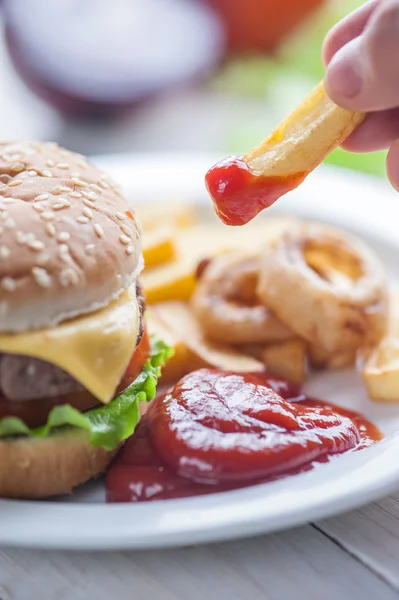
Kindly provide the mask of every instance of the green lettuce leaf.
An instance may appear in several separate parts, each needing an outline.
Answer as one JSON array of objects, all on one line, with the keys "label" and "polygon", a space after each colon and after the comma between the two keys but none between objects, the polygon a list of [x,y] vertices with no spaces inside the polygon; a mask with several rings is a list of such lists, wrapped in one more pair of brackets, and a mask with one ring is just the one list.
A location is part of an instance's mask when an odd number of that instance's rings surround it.
[{"label": "green lettuce leaf", "polygon": [[151,342],[151,355],[143,370],[131,386],[108,404],[83,413],[68,405],[54,407],[48,416],[46,424],[38,428],[30,429],[21,419],[14,417],[6,417],[0,420],[0,438],[9,436],[22,435],[38,438],[44,438],[50,435],[54,428],[66,426],[70,426],[86,430],[89,434],[91,445],[112,451],[124,440],[132,435],[140,417],[138,401],[150,401],[155,396],[157,383],[162,367],[172,354],[172,350],[163,341],[153,338]]}]

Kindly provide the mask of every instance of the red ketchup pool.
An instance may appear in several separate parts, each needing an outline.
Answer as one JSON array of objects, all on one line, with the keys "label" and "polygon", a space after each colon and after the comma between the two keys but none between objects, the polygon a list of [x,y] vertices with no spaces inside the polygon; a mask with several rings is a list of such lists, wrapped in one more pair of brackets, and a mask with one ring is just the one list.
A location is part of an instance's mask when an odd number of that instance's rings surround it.
[{"label": "red ketchup pool", "polygon": [[185,376],[169,393],[157,397],[151,404],[132,437],[126,443],[115,459],[106,476],[107,502],[133,502],[188,497],[240,488],[306,471],[336,455],[370,446],[382,438],[381,432],[361,415],[303,395],[300,388],[268,374],[240,374],[224,372],[214,369],[202,369]]}]

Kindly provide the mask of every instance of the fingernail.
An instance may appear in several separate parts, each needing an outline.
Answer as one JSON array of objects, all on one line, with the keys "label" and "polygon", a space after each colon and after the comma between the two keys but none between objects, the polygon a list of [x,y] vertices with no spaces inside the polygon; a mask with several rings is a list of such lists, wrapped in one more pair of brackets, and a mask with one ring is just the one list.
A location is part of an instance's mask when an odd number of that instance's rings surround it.
[{"label": "fingernail", "polygon": [[349,43],[335,54],[329,65],[326,72],[326,81],[328,89],[333,98],[344,98],[351,99],[357,96],[362,91],[363,82],[361,57],[358,39]]}]

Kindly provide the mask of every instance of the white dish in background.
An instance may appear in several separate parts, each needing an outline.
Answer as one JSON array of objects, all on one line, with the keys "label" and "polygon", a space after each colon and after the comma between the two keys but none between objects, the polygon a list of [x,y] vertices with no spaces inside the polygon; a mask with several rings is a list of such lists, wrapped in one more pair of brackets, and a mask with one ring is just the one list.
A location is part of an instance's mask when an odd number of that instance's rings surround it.
[{"label": "white dish in background", "polygon": [[[0,546],[70,549],[129,549],[152,548],[223,540],[269,532],[301,524],[307,521],[331,516],[374,500],[399,488],[399,404],[391,406],[369,402],[359,375],[349,372],[320,373],[305,386],[315,396],[359,411],[380,427],[387,437],[384,441],[358,453],[344,455],[335,460],[312,471],[279,481],[230,492],[202,497],[137,504],[104,504],[104,487],[101,481],[91,482],[78,490],[73,496],[52,501],[31,502],[0,500]],[[399,219],[399,197],[384,182],[334,169],[319,169],[298,190],[284,198],[266,214],[291,213],[325,221],[347,228],[363,236],[376,250],[385,264],[394,286],[398,281],[399,241],[397,226]],[[140,203],[170,201],[183,198],[205,205],[208,201],[203,184],[204,173],[215,160],[213,156],[121,156],[99,158],[95,161],[114,176],[123,186],[136,205]]]}]

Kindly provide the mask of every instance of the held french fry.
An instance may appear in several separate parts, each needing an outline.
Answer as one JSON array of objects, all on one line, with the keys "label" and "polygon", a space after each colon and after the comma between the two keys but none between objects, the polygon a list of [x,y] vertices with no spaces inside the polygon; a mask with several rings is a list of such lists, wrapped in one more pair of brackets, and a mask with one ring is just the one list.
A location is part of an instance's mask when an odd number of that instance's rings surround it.
[{"label": "held french fry", "polygon": [[260,211],[274,203],[278,198],[295,188],[337,147],[347,138],[364,119],[365,114],[351,112],[336,106],[327,95],[322,81],[299,106],[258,146],[242,157],[233,157],[220,162],[210,169],[206,176],[206,184],[217,213],[222,221],[229,225],[243,225],[256,216]]}]

